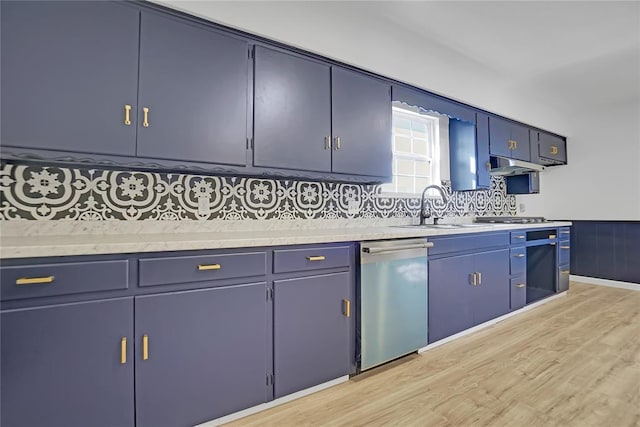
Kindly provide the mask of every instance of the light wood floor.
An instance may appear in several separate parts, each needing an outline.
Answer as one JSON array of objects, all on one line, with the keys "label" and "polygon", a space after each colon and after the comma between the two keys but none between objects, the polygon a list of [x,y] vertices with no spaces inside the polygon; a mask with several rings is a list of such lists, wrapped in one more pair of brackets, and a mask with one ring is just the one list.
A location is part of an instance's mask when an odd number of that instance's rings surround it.
[{"label": "light wood floor", "polygon": [[572,283],[568,296],[499,323],[487,329],[418,355],[412,355],[354,378],[346,383],[237,421],[227,425],[232,426],[499,426],[521,427],[548,426],[610,427],[640,426],[640,292],[613,288]]}]

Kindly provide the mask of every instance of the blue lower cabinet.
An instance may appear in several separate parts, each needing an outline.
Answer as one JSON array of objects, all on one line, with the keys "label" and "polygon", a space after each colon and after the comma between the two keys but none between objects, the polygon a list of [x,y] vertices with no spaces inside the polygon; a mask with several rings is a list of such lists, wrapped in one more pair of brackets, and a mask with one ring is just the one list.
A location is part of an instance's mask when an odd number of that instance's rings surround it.
[{"label": "blue lower cabinet", "polygon": [[558,270],[557,287],[557,292],[563,292],[569,290],[570,272],[569,264],[566,264],[559,266]]},{"label": "blue lower cabinet", "polygon": [[[266,283],[251,284],[136,297],[135,310],[135,351],[136,427],[186,426],[198,424],[271,400],[271,388],[266,381],[271,365],[270,349],[269,314]],[[110,423],[114,426],[124,424]]]},{"label": "blue lower cabinet", "polygon": [[355,307],[351,300],[352,290],[351,273],[346,272],[274,281],[274,381],[276,398],[329,381],[350,373],[353,356],[351,350],[351,328],[355,313]]},{"label": "blue lower cabinet", "polygon": [[[2,311],[1,315],[2,349],[1,403],[2,411],[0,425],[10,427],[63,426],[67,427],[134,426],[134,395],[133,324],[134,308],[133,297]],[[163,388],[172,388],[169,382]],[[161,410],[161,405],[154,410]]]},{"label": "blue lower cabinet", "polygon": [[[493,236],[485,236],[479,235],[457,238],[455,243],[447,242],[452,238],[433,239],[435,246],[431,249],[456,247],[471,248],[467,243],[472,242],[475,252],[429,259],[429,283],[428,338],[431,343],[507,313],[510,309],[509,273],[510,269],[510,253],[508,247],[508,235],[504,234],[502,243]],[[503,248],[490,248],[502,244]]]},{"label": "blue lower cabinet", "polygon": [[428,321],[428,342],[431,343],[469,328],[473,325],[472,294],[474,263],[474,255],[462,255],[433,260],[429,260]]},{"label": "blue lower cabinet", "polygon": [[519,276],[510,279],[510,310],[516,310],[521,308],[526,305],[526,278],[523,274]]}]

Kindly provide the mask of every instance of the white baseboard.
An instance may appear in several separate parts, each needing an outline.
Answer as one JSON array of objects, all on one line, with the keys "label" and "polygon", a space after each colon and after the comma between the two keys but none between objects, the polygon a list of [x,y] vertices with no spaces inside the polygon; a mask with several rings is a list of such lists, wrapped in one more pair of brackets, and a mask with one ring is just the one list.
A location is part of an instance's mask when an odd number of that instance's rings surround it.
[{"label": "white baseboard", "polygon": [[349,381],[349,375],[346,375],[324,383],[265,403],[231,414],[198,425],[193,427],[210,427],[219,426],[262,411],[268,409],[272,408],[308,395],[345,382]]},{"label": "white baseboard", "polygon": [[619,281],[583,276],[574,275],[570,275],[570,281],[573,281],[588,284],[604,286],[640,291],[640,284],[636,283]]},{"label": "white baseboard", "polygon": [[418,354],[432,349],[483,329],[509,318],[530,310],[541,305],[543,305],[556,299],[566,296],[567,292],[566,291],[527,305],[522,308],[486,322],[455,334],[428,345],[418,350]]}]

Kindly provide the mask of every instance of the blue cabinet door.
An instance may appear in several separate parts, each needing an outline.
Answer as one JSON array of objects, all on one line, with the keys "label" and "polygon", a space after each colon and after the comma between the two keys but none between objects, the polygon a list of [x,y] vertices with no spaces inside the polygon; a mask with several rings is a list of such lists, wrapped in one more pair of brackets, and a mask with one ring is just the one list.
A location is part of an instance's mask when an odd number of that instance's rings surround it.
[{"label": "blue cabinet door", "polygon": [[490,155],[501,156],[520,160],[529,161],[531,157],[530,150],[529,129],[523,126],[494,116],[489,116]]},{"label": "blue cabinet door", "polygon": [[222,35],[206,27],[182,21],[177,18],[156,13],[144,11],[141,18],[140,41],[140,84],[137,156],[237,165],[246,165],[248,66],[248,42]]},{"label": "blue cabinet door", "polygon": [[133,340],[133,298],[124,298],[3,311],[1,315],[2,340],[1,353],[1,385],[2,411],[0,424],[13,427],[52,426],[134,426]]},{"label": "blue cabinet door", "polygon": [[473,289],[471,276],[475,269],[474,254],[449,257],[440,259],[429,260],[428,335],[428,341],[431,343],[459,332],[472,326],[474,320],[472,308],[472,293]]},{"label": "blue cabinet door", "polygon": [[391,108],[391,88],[389,84],[356,72],[337,67],[332,67],[332,123],[333,145],[332,172],[345,174],[379,176],[391,178],[392,174]]},{"label": "blue cabinet door", "polygon": [[255,50],[254,77],[254,165],[259,166],[308,171],[331,172],[331,77],[330,66],[313,60],[262,47],[256,45]]},{"label": "blue cabinet door", "polygon": [[355,306],[348,308],[346,301],[351,299],[351,274],[346,272],[293,279],[279,280],[274,283],[274,381],[276,398],[335,379],[349,373],[353,357],[350,353],[350,326],[355,314]]},{"label": "blue cabinet door", "polygon": [[476,132],[477,154],[477,175],[478,189],[490,189],[490,177],[489,172],[491,168],[490,160],[489,135],[489,115],[482,113],[477,113],[476,118]]},{"label": "blue cabinet door", "polygon": [[477,285],[473,289],[473,313],[474,325],[482,323],[509,312],[510,308],[509,248],[494,251],[486,252],[475,255],[475,266],[474,271],[478,273]]},{"label": "blue cabinet door", "polygon": [[266,381],[270,362],[268,340],[268,315],[265,283],[199,290],[135,297],[136,426],[143,427],[194,425],[265,402],[270,396]]},{"label": "blue cabinet door", "polygon": [[[2,1],[1,6],[2,35],[1,116],[1,143],[6,146],[103,154],[135,155],[136,105],[138,74],[138,51],[139,11],[132,7],[114,2]],[[129,121],[125,122],[125,107],[130,106]]]}]

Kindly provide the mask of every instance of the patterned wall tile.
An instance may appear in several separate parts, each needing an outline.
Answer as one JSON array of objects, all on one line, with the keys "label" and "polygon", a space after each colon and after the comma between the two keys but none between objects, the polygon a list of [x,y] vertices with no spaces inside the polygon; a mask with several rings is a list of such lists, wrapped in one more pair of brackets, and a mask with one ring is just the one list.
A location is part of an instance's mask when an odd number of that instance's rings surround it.
[{"label": "patterned wall tile", "polygon": [[[0,220],[55,220],[60,219],[83,220],[204,220],[212,219],[245,220],[283,219],[405,218],[417,216],[420,206],[419,198],[380,197],[380,186],[236,177],[228,177],[72,168],[11,163],[3,163],[0,169]],[[428,199],[427,206],[434,216],[516,215],[516,197],[506,194],[504,178],[492,178],[490,190],[470,192],[452,192],[450,183],[442,182],[448,197],[446,202],[436,199]]]}]

